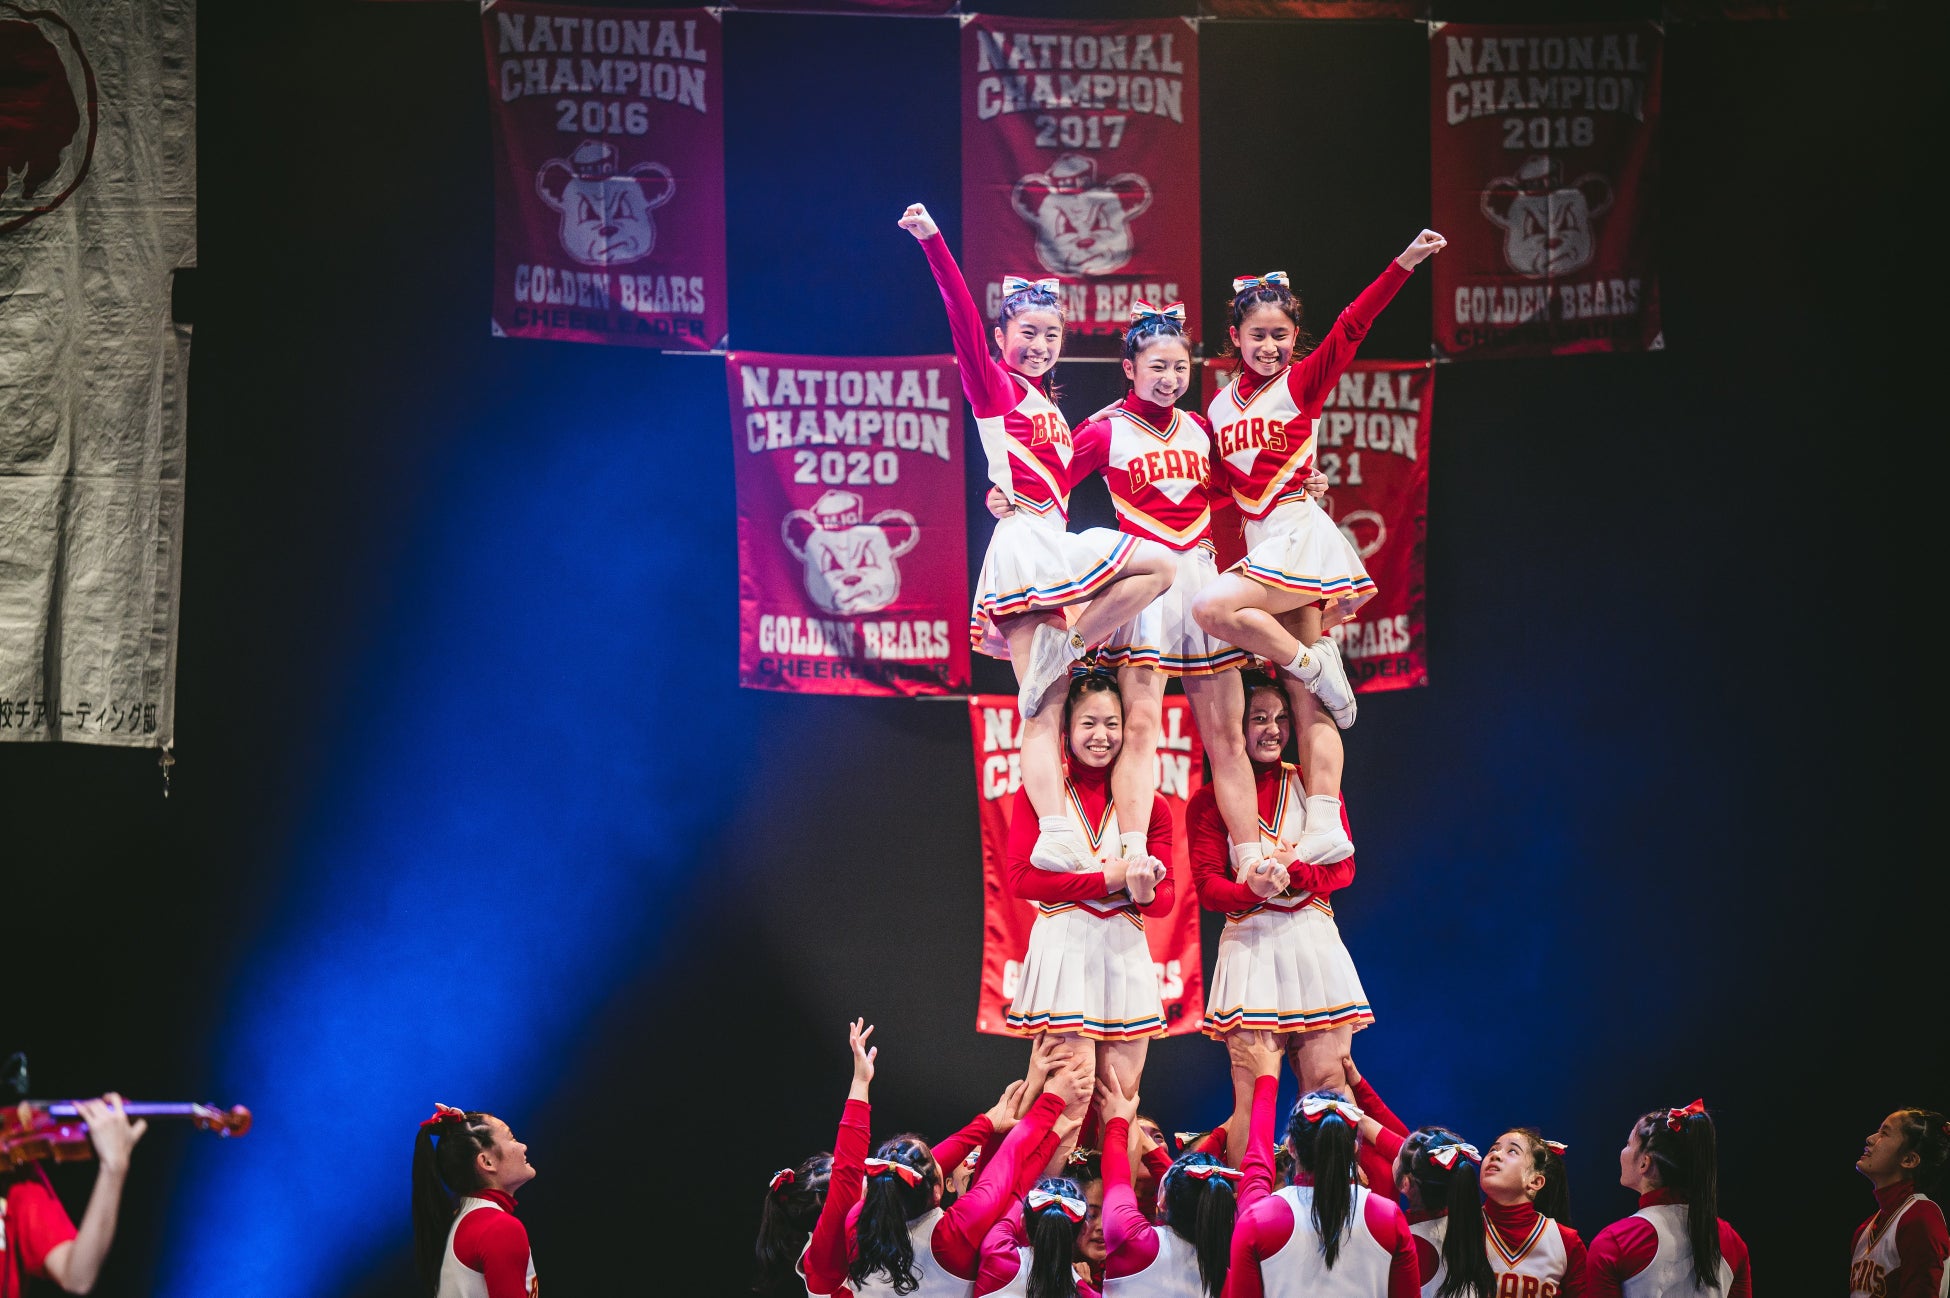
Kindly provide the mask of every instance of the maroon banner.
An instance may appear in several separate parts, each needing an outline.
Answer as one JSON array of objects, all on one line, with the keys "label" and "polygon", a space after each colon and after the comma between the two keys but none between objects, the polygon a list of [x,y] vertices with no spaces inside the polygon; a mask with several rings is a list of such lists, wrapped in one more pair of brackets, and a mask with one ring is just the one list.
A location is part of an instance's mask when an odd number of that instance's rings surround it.
[{"label": "maroon banner", "polygon": [[957,693],[970,682],[961,384],[953,356],[846,358],[736,352],[727,357],[737,493],[740,572],[740,684],[792,692],[885,696]]},{"label": "maroon banner", "polygon": [[953,9],[958,0],[741,0],[734,8],[741,10],[850,14],[945,15]]},{"label": "maroon banner", "polygon": [[1656,233],[1662,34],[1656,23],[1638,22],[1568,26],[1480,26],[1436,23],[1430,32],[1433,225],[1448,238],[1449,247],[1433,261],[1436,354],[1474,359],[1662,348]]},{"label": "maroon banner", "polygon": [[491,328],[496,335],[705,351],[723,345],[727,329],[721,25],[706,9],[644,11],[488,0],[483,19],[493,126],[497,232]]},{"label": "maroon banner", "polygon": [[1203,0],[1202,9],[1207,16],[1218,18],[1395,19],[1421,19],[1427,17],[1428,0]]},{"label": "maroon banner", "polygon": [[[1331,483],[1321,503],[1362,558],[1379,591],[1351,623],[1332,628],[1357,692],[1375,692],[1427,685],[1424,606],[1428,467],[1434,379],[1432,361],[1355,361],[1331,393],[1316,424],[1316,465]],[[1206,363],[1201,405],[1207,405],[1236,368],[1236,360]],[[1244,555],[1236,529],[1221,528],[1215,518],[1215,533],[1222,569]]]},{"label": "maroon banner", "polygon": [[1133,297],[1163,305],[1184,299],[1194,336],[1201,325],[1197,28],[1186,18],[1083,23],[979,15],[963,27],[963,268],[975,296],[992,315],[1000,305],[1003,275],[1062,279],[1070,330],[1085,335],[1117,335],[1127,326]]},{"label": "maroon banner", "polygon": [[[977,1031],[1008,1036],[1006,1021],[1037,912],[1033,904],[1012,896],[1006,880],[1006,845],[1020,780],[1019,755],[1022,726],[1014,696],[970,696],[969,711],[977,779],[983,867],[984,933]],[[1174,908],[1164,917],[1146,917],[1145,932],[1157,975],[1169,1035],[1197,1032],[1204,1012],[1198,902],[1192,882],[1185,828],[1186,803],[1202,784],[1202,750],[1185,697],[1170,694],[1164,698],[1163,735],[1158,755],[1160,793],[1170,808],[1174,826],[1174,849],[1170,867],[1176,891]]]}]

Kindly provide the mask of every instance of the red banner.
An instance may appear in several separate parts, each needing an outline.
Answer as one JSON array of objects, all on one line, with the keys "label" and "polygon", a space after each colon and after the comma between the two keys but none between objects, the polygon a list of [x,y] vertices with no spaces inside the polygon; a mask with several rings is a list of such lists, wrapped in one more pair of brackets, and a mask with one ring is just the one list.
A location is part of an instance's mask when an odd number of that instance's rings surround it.
[{"label": "red banner", "polygon": [[495,335],[707,351],[723,344],[727,329],[721,25],[706,9],[646,11],[489,0],[482,17],[493,123],[497,231],[492,326]]},{"label": "red banner", "polygon": [[740,684],[792,692],[885,696],[956,693],[970,682],[961,384],[953,356],[846,358],[737,352],[727,358],[737,494],[740,573]]},{"label": "red banner", "polygon": [[912,15],[945,15],[954,8],[956,0],[742,0],[733,7],[744,10],[820,13],[846,13]]},{"label": "red banner", "polygon": [[1661,336],[1656,233],[1662,34],[1654,22],[1565,26],[1480,26],[1436,23],[1430,33],[1433,225],[1448,238],[1449,248],[1433,260],[1436,351],[1450,357],[1503,357],[1659,349]]},{"label": "red banner", "polygon": [[[1006,844],[1020,780],[1019,759],[1021,724],[1014,696],[974,695],[968,701],[977,779],[983,862],[984,939],[977,1031],[1007,1036],[1006,1019],[1036,916],[1034,904],[1015,898],[1008,889],[1005,866]],[[1163,1014],[1171,1036],[1197,1032],[1204,1010],[1198,903],[1192,884],[1185,830],[1186,803],[1202,784],[1202,751],[1186,698],[1179,694],[1164,697],[1163,736],[1159,752],[1159,792],[1170,808],[1174,826],[1174,851],[1170,866],[1176,891],[1174,908],[1166,917],[1146,919],[1145,932],[1160,985]]]},{"label": "red banner", "polygon": [[1134,296],[1159,304],[1185,300],[1191,333],[1201,333],[1197,28],[1187,19],[1068,22],[983,15],[968,19],[963,29],[963,268],[973,292],[991,315],[999,307],[1003,275],[1062,279],[1071,332],[1088,335],[1122,334]]},{"label": "red banner", "polygon": [[1427,16],[1428,0],[1204,0],[1202,7],[1205,14],[1214,18],[1397,19],[1421,19]]},{"label": "red banner", "polygon": [[[1424,608],[1428,464],[1434,381],[1434,364],[1424,361],[1356,361],[1340,379],[1316,424],[1316,464],[1331,484],[1322,504],[1360,554],[1379,591],[1351,623],[1333,628],[1357,692],[1375,692],[1427,685]],[[1204,365],[1202,406],[1207,406],[1237,366],[1227,359]],[[1222,568],[1242,557],[1235,531],[1216,530]]]}]

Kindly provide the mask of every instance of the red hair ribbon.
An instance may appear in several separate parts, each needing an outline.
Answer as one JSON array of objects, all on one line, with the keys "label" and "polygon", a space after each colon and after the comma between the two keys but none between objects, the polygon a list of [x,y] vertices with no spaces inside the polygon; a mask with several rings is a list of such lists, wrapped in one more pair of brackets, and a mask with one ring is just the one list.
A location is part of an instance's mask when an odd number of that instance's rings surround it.
[{"label": "red hair ribbon", "polygon": [[1242,1179],[1243,1173],[1238,1169],[1216,1164],[1189,1165],[1181,1169],[1183,1174],[1197,1180],[1208,1180],[1215,1177],[1230,1182],[1236,1182]]},{"label": "red hair ribbon", "polygon": [[1568,1146],[1560,1142],[1546,1139],[1541,1142],[1562,1158],[1568,1151]]},{"label": "red hair ribbon", "polygon": [[787,1167],[775,1172],[769,1183],[769,1191],[775,1193],[783,1186],[792,1184],[796,1182],[796,1173],[794,1169]]},{"label": "red hair ribbon", "polygon": [[1481,1164],[1480,1150],[1464,1141],[1440,1147],[1429,1155],[1431,1162],[1447,1171],[1453,1171],[1459,1159],[1465,1159],[1473,1164]]},{"label": "red hair ribbon", "polygon": [[1185,309],[1183,301],[1175,302],[1162,308],[1157,307],[1142,299],[1135,299],[1131,305],[1130,319],[1135,323],[1150,319],[1170,320],[1182,325],[1185,318]]},{"label": "red hair ribbon", "polygon": [[864,1162],[868,1176],[896,1175],[909,1187],[917,1186],[922,1181],[922,1174],[914,1168],[901,1162],[869,1157]]},{"label": "red hair ribbon", "polygon": [[1705,1108],[1703,1098],[1699,1098],[1682,1108],[1672,1108],[1668,1110],[1666,1124],[1671,1131],[1677,1133],[1683,1131],[1685,1119],[1690,1116],[1704,1114]]},{"label": "red hair ribbon", "polygon": [[1310,1095],[1302,1099],[1300,1110],[1306,1121],[1311,1124],[1317,1124],[1329,1113],[1336,1113],[1351,1126],[1357,1126],[1365,1116],[1362,1110],[1347,1101]]},{"label": "red hair ribbon", "polygon": [[1267,287],[1286,289],[1290,283],[1287,273],[1283,271],[1271,271],[1259,276],[1243,276],[1235,278],[1232,282],[1234,296],[1249,289]]},{"label": "red hair ribbon", "polygon": [[465,1111],[457,1108],[436,1103],[434,1114],[419,1125],[422,1130],[445,1122],[454,1121],[465,1121]]},{"label": "red hair ribbon", "polygon": [[1081,1223],[1087,1214],[1088,1204],[1084,1201],[1059,1194],[1040,1190],[1031,1190],[1024,1201],[1028,1210],[1034,1212],[1050,1206],[1058,1206],[1065,1217],[1073,1223]]},{"label": "red hair ribbon", "polygon": [[1019,276],[1004,275],[1002,281],[1002,289],[1005,296],[1027,290],[1047,290],[1055,293],[1060,291],[1060,280],[1054,277],[1040,279],[1032,281]]}]

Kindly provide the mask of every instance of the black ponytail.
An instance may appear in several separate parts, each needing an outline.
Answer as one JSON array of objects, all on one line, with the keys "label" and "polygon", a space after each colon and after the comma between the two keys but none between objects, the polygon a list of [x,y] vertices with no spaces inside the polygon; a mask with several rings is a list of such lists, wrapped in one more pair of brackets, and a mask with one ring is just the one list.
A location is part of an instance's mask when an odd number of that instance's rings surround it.
[{"label": "black ponytail", "polygon": [[774,1175],[765,1195],[754,1252],[756,1269],[752,1292],[763,1295],[796,1294],[805,1287],[795,1268],[818,1218],[827,1193],[832,1157],[830,1151],[813,1154],[795,1168],[783,1169]]},{"label": "black ponytail", "polygon": [[885,1276],[898,1296],[912,1293],[921,1283],[914,1270],[914,1254],[907,1224],[932,1208],[939,1174],[926,1141],[910,1133],[891,1138],[877,1149],[876,1158],[908,1167],[920,1175],[913,1186],[892,1170],[870,1171],[854,1233],[858,1249],[848,1273],[855,1288],[877,1273]]},{"label": "black ponytail", "polygon": [[1935,1195],[1942,1189],[1938,1184],[1946,1163],[1950,1158],[1950,1123],[1942,1112],[1921,1108],[1908,1108],[1897,1111],[1904,1153],[1916,1152],[1919,1156],[1919,1167],[1909,1176],[1922,1192]]},{"label": "black ponytail", "polygon": [[1569,1222],[1570,1211],[1568,1173],[1561,1153],[1533,1129],[1522,1129],[1522,1133],[1532,1142],[1533,1167],[1545,1177],[1545,1183],[1535,1198],[1534,1206],[1540,1214],[1560,1222]]},{"label": "black ponytail", "polygon": [[1417,1129],[1404,1144],[1400,1167],[1415,1185],[1424,1211],[1444,1210],[1447,1220],[1441,1252],[1445,1274],[1437,1298],[1492,1298],[1498,1283],[1483,1242],[1484,1231],[1478,1159],[1471,1158],[1466,1140],[1451,1129],[1431,1126]]},{"label": "black ponytail", "polygon": [[[1076,1298],[1076,1244],[1087,1220],[1073,1222],[1062,1205],[1052,1202],[1039,1209],[1024,1208],[1024,1233],[1031,1251],[1026,1288],[1027,1298]],[[1084,1192],[1077,1182],[1067,1177],[1050,1177],[1037,1181],[1036,1190],[1082,1202]]]},{"label": "black ponytail", "polygon": [[1317,1091],[1303,1097],[1290,1118],[1288,1137],[1299,1167],[1312,1175],[1312,1220],[1321,1239],[1326,1266],[1331,1270],[1338,1257],[1343,1238],[1351,1234],[1359,1134],[1337,1109],[1329,1109],[1310,1122],[1303,1109],[1307,1100],[1316,1098],[1345,1103],[1344,1097],[1337,1091]]},{"label": "black ponytail", "polygon": [[412,1173],[411,1213],[414,1227],[415,1260],[421,1289],[430,1298],[438,1292],[448,1233],[455,1219],[454,1197],[481,1188],[484,1182],[475,1160],[478,1154],[493,1149],[494,1137],[484,1112],[466,1112],[422,1125],[415,1139]]},{"label": "black ponytail", "polygon": [[1237,1215],[1237,1187],[1230,1179],[1219,1176],[1196,1177],[1186,1173],[1189,1168],[1224,1165],[1212,1154],[1196,1151],[1183,1154],[1164,1174],[1158,1192],[1162,1223],[1194,1247],[1201,1286],[1209,1298],[1220,1298],[1229,1269],[1230,1243]]}]

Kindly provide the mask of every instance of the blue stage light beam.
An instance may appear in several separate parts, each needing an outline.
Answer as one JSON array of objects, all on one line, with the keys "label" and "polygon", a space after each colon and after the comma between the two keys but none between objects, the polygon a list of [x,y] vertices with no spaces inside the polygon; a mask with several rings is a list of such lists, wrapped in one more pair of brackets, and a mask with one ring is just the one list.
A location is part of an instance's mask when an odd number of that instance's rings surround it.
[{"label": "blue stage light beam", "polygon": [[[641,405],[594,410],[579,396],[573,428],[538,398],[497,445],[453,445],[454,471],[429,498],[392,611],[378,612],[370,664],[328,708],[341,718],[326,784],[287,865],[289,888],[237,978],[214,1071],[221,1094],[247,1098],[258,1118],[247,1141],[192,1151],[158,1293],[168,1298],[306,1298],[338,1292],[405,1236],[410,1136],[436,1100],[520,1117],[549,1080],[545,1071],[614,980],[656,959],[664,926],[681,917],[695,849],[742,793],[731,745],[750,703],[735,686],[732,527],[722,443],[645,426]],[[650,499],[650,485],[689,468],[711,489],[686,500]],[[671,645],[716,646],[675,671]]]}]

